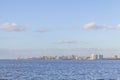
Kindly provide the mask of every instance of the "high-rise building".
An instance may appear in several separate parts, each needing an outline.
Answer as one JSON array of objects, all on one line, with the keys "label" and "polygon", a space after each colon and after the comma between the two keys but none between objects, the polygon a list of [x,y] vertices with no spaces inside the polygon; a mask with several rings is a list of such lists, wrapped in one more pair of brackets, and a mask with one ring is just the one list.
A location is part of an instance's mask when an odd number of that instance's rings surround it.
[{"label": "high-rise building", "polygon": [[101,59],[99,60],[103,59],[103,55],[100,54],[98,57],[98,59]]},{"label": "high-rise building", "polygon": [[94,60],[98,59],[98,55],[92,54],[91,53],[90,60]]}]

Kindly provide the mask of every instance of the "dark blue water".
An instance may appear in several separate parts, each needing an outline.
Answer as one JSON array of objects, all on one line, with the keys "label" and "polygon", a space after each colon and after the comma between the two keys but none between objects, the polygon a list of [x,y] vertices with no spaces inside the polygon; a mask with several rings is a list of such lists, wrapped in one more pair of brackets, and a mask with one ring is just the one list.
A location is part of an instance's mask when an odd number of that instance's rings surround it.
[{"label": "dark blue water", "polygon": [[120,80],[120,60],[100,60],[88,61],[84,61],[66,60],[53,60],[49,61],[29,60],[0,60],[0,80],[4,80],[2,79],[9,80]]}]

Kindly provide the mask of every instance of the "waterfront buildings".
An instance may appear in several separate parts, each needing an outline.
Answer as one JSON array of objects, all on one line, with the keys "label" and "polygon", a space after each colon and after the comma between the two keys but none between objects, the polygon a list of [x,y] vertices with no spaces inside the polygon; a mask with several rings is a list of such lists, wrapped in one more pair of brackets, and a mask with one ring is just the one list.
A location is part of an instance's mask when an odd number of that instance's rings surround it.
[{"label": "waterfront buildings", "polygon": [[120,60],[120,56],[116,55],[112,57],[108,57],[104,58],[104,56],[100,54],[91,54],[91,55],[86,57],[86,56],[70,55],[64,56],[42,56],[38,57],[24,58],[17,58],[17,60]]},{"label": "waterfront buildings", "polygon": [[102,60],[103,59],[103,55],[99,54],[100,55],[95,54],[91,54],[90,59],[91,60]]},{"label": "waterfront buildings", "polygon": [[[20,59],[25,60],[97,60],[98,59],[98,55],[93,54],[89,57],[83,56],[74,55],[62,56],[42,56],[38,57],[24,58],[17,58],[17,60],[22,60]],[[99,59],[103,59],[103,56],[101,55],[99,55]]]},{"label": "waterfront buildings", "polygon": [[90,60],[94,60],[98,59],[98,55],[92,54],[91,53]]},{"label": "waterfront buildings", "polygon": [[102,60],[103,59],[103,55],[99,54],[98,57],[99,60]]}]

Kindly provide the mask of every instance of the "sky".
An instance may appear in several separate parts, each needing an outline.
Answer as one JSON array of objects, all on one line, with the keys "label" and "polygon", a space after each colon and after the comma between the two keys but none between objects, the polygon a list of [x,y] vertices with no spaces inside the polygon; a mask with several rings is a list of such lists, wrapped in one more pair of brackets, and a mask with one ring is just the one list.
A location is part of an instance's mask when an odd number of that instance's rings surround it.
[{"label": "sky", "polygon": [[11,59],[19,57],[31,57],[47,55],[71,55],[71,54],[75,55],[88,56],[92,53],[97,54],[102,54],[106,56],[116,55],[120,55],[120,44],[119,46],[120,40],[120,14],[120,9],[119,11],[120,5],[119,6],[120,0],[0,0],[0,59]]}]

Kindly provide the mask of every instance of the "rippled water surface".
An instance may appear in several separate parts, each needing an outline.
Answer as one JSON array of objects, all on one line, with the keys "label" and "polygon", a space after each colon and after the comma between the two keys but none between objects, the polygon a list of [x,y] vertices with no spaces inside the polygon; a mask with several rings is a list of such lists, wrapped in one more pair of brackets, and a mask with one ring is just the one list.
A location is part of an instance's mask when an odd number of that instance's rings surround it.
[{"label": "rippled water surface", "polygon": [[33,60],[0,60],[0,80],[120,80],[120,60],[100,60],[88,61],[84,61],[66,60],[55,60],[47,61]]}]

